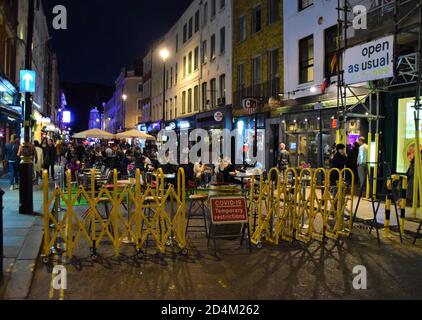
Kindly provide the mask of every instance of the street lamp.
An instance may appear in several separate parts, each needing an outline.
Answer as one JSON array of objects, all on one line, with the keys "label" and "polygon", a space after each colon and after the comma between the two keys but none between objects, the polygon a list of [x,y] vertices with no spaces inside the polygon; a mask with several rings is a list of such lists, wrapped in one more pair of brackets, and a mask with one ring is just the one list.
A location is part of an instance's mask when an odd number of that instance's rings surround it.
[{"label": "street lamp", "polygon": [[126,111],[126,103],[128,96],[125,94],[122,95],[123,108],[122,112],[123,116],[122,122],[123,128],[124,131],[126,127],[125,123]]},{"label": "street lamp", "polygon": [[160,50],[160,57],[162,58],[163,62],[163,67],[164,65],[163,72],[163,109],[162,107],[163,113],[162,130],[166,129],[165,128],[165,123],[164,123],[166,119],[165,114],[166,108],[165,104],[166,92],[166,63],[170,55],[169,51],[165,48],[164,48]]}]

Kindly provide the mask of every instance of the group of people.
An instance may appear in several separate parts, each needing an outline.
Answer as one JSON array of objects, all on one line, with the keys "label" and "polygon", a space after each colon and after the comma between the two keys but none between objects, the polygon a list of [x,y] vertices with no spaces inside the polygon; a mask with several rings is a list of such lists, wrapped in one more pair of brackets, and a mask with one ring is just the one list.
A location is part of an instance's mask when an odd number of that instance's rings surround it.
[{"label": "group of people", "polygon": [[[105,167],[111,170],[117,169],[121,178],[134,177],[137,169],[143,172],[152,172],[160,168],[167,174],[173,174],[177,173],[179,166],[171,164],[170,155],[166,154],[168,164],[162,165],[159,159],[158,147],[151,142],[143,148],[130,145],[125,141],[111,143],[105,142],[94,145],[76,140],[70,142],[56,141],[45,137],[41,142],[35,141],[31,148],[32,159],[34,164],[34,184],[39,185],[43,170],[48,170],[50,180],[57,180],[57,171],[70,170],[73,180],[82,169],[97,167]],[[365,188],[368,174],[369,149],[365,138],[361,137],[351,147],[343,144],[336,144],[330,160],[330,168],[342,170],[349,167],[358,179],[360,187]],[[188,162],[181,165],[185,170],[187,179],[191,185],[200,184],[204,185],[208,184],[213,176],[220,183],[237,183],[236,174],[246,171],[246,166],[238,167],[232,164],[230,160],[222,156],[219,162],[213,165],[204,164],[200,160],[195,163]],[[10,141],[5,148],[5,159],[7,163],[10,181],[10,190],[19,189],[19,168],[23,153],[23,148],[17,135],[12,135]],[[284,173],[291,165],[290,160],[290,154],[285,144],[280,144],[278,167]],[[330,178],[332,187],[336,185],[338,178],[334,173]]]},{"label": "group of people", "polygon": [[[363,187],[366,182],[368,171],[369,148],[364,137],[360,137],[354,144],[353,146],[347,146],[343,144],[335,144],[333,147],[333,151],[330,158],[330,168],[332,169],[336,168],[342,170],[345,168],[350,168],[355,174],[355,176],[359,177],[359,185]],[[290,153],[286,150],[286,146],[283,142],[280,146],[278,161],[278,168],[281,172],[285,172],[290,166]],[[334,173],[331,178],[331,184],[335,185],[338,179]]]},{"label": "group of people", "polygon": [[[31,154],[34,165],[34,182],[37,184],[43,170],[51,170],[54,177],[54,166],[56,162],[56,145],[54,145],[53,140],[45,138],[41,144],[37,141],[32,145],[30,146]],[[12,191],[19,188],[20,176],[19,172],[21,160],[23,156],[23,146],[20,142],[20,140],[16,134],[12,134],[10,140],[10,141],[5,147],[5,157],[8,167],[10,186],[10,190]]]}]

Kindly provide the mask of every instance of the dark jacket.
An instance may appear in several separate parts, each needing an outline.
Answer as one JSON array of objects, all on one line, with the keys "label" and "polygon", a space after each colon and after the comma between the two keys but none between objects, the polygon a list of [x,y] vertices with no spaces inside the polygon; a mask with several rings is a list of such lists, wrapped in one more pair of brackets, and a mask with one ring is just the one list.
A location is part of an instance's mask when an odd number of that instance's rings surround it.
[{"label": "dark jacket", "polygon": [[56,150],[55,146],[51,145],[43,148],[44,162],[44,164],[45,166],[50,165],[54,165],[56,161]]},{"label": "dark jacket", "polygon": [[19,149],[19,145],[16,143],[8,143],[5,147],[5,159],[8,161],[14,162],[18,162],[19,160],[18,153]]},{"label": "dark jacket", "polygon": [[286,150],[282,150],[284,151],[281,151],[279,156],[278,163],[278,167],[282,170],[287,170],[289,166],[290,160],[290,155],[288,151]]},{"label": "dark jacket", "polygon": [[[347,156],[344,156],[337,152],[334,157],[331,164],[331,169],[339,169],[340,171],[344,169],[346,166],[348,158]],[[330,177],[330,180],[331,186],[336,186],[339,179],[340,178],[338,172],[333,172]]]}]

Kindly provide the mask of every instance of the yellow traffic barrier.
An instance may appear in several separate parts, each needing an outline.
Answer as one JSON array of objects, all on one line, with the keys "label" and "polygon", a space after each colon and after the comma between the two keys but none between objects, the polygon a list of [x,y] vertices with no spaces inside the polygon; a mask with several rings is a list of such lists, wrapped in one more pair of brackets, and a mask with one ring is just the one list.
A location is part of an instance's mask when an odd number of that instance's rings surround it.
[{"label": "yellow traffic barrier", "polygon": [[[150,236],[155,242],[157,248],[161,253],[165,253],[165,245],[171,235],[175,235],[175,239],[182,250],[186,248],[185,228],[186,222],[185,212],[186,206],[185,173],[180,168],[177,177],[177,193],[174,185],[165,186],[163,172],[159,171],[157,175],[157,184],[153,189],[150,184],[141,188],[141,175],[139,170],[136,171],[135,179],[130,183],[119,184],[117,170],[114,171],[112,186],[104,186],[96,189],[95,171],[91,170],[90,187],[80,186],[77,192],[73,195],[71,175],[70,171],[66,172],[67,182],[67,190],[66,194],[58,187],[50,194],[47,171],[43,173],[44,217],[44,228],[45,228],[43,253],[46,258],[50,257],[51,250],[59,238],[64,240],[66,250],[65,254],[71,258],[80,243],[84,240],[91,250],[92,257],[96,257],[98,248],[102,247],[107,238],[111,242],[116,256],[120,255],[122,246],[125,240],[135,244],[136,253],[140,254]],[[77,214],[74,208],[82,197],[87,201],[87,211],[83,214]],[[64,201],[65,209],[61,215],[56,213],[54,201]],[[168,212],[167,204],[170,199],[178,204],[177,212]],[[103,217],[98,209],[99,204],[104,204],[107,216]],[[112,209],[108,215],[108,204]],[[127,212],[127,216],[123,213],[122,208]]]},{"label": "yellow traffic barrier", "polygon": [[[314,173],[311,169],[305,169],[301,171],[299,178],[302,183],[302,189],[299,193],[299,200],[300,204],[297,211],[297,215],[295,223],[295,239],[307,243],[311,240],[313,232],[313,225],[315,214],[315,201],[314,203],[315,196]],[[306,183],[305,176],[309,176],[310,188],[308,192]]]},{"label": "yellow traffic barrier", "polygon": [[400,223],[401,233],[404,234],[405,232],[406,209],[407,205],[407,194],[408,184],[408,180],[407,176],[401,176],[401,182],[402,180],[401,189],[401,197],[400,204],[401,216],[400,214],[401,219]]},{"label": "yellow traffic barrier", "polygon": [[[300,173],[291,168],[286,171],[282,180],[279,169],[273,169],[269,172],[267,181],[263,181],[262,176],[257,192],[255,188],[255,182],[253,178],[250,193],[250,222],[253,226],[255,209],[257,213],[257,224],[252,237],[252,243],[261,248],[264,237],[267,242],[277,245],[281,240],[291,242],[295,240],[307,243],[313,240],[322,241],[326,238],[336,240],[340,237],[347,237],[351,234],[355,176],[351,169],[340,170],[336,169],[329,170],[321,169],[303,169]],[[331,188],[331,175],[335,173],[338,178],[336,185]]]},{"label": "yellow traffic barrier", "polygon": [[[277,220],[280,210],[280,201],[281,179],[280,171],[276,168],[272,168],[268,174],[268,178],[265,183],[261,178],[257,209],[258,210],[257,225],[256,229],[252,235],[251,242],[259,247],[261,246],[263,237],[265,236],[266,241],[273,243],[277,242],[277,236],[274,236],[274,225],[277,225]],[[254,178],[252,181],[251,188],[254,189]],[[275,181],[271,180],[273,176],[277,177]],[[254,195],[254,190],[250,192]],[[264,214],[264,205],[265,207],[265,217]]]}]

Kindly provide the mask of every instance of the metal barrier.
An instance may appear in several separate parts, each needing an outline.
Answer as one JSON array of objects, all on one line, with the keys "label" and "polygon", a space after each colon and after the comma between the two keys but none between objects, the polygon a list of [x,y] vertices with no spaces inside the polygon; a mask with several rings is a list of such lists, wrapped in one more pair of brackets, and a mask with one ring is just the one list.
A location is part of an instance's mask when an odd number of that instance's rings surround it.
[{"label": "metal barrier", "polygon": [[[151,236],[159,252],[164,253],[170,240],[174,239],[183,253],[186,249],[186,239],[185,235],[186,223],[186,205],[185,172],[181,167],[177,175],[177,188],[172,184],[165,185],[164,175],[162,171],[157,172],[157,182],[154,188],[147,184],[141,186],[141,174],[137,169],[135,179],[130,183],[119,182],[117,170],[114,171],[113,184],[96,189],[95,170],[91,171],[90,187],[80,186],[77,192],[73,195],[71,172],[66,172],[66,193],[58,186],[50,194],[48,183],[48,173],[44,171],[43,178],[44,206],[44,247],[43,251],[46,262],[59,238],[64,240],[66,257],[71,258],[80,243],[84,241],[89,245],[93,259],[97,256],[97,250],[104,245],[105,240],[109,240],[114,248],[115,255],[119,257],[125,238],[134,244],[137,254],[142,254],[145,245]],[[88,209],[85,213],[81,215],[75,212],[75,205],[82,198],[86,200]],[[98,206],[103,203],[106,210],[106,217],[101,215]],[[57,208],[61,200],[65,205],[61,214]],[[113,208],[109,211],[108,204]],[[123,213],[123,207],[127,217]]]},{"label": "metal barrier", "polygon": [[[296,240],[307,243],[313,239],[322,241],[326,238],[336,240],[340,237],[348,237],[352,229],[352,216],[353,210],[355,177],[353,171],[349,169],[340,170],[336,169],[329,170],[321,169],[304,169],[300,173],[294,169],[289,169],[282,175],[278,169],[272,169],[268,174],[266,182],[261,174],[258,189],[255,185],[255,178],[252,178],[249,196],[250,224],[253,229],[252,243],[261,248],[263,238],[267,242],[277,245],[282,240],[290,242]],[[336,184],[332,185],[332,178],[336,177]]]}]

